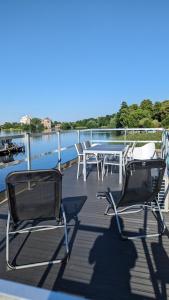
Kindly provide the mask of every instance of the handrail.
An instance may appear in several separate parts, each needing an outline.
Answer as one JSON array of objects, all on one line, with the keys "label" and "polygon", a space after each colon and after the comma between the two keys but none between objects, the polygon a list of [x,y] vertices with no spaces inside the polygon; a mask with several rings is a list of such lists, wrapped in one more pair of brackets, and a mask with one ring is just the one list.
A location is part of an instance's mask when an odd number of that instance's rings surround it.
[{"label": "handrail", "polygon": [[93,139],[93,143],[135,143],[133,142],[142,143],[147,143],[151,142],[158,143],[162,143],[162,141],[154,140],[136,140],[138,141],[134,140],[101,140]]},{"label": "handrail", "polygon": [[[164,146],[165,144],[165,152],[167,147],[166,138],[166,130],[163,128],[94,128],[90,129],[85,129],[71,130],[71,132],[75,132],[77,133],[77,141],[80,142],[80,133],[89,132],[90,132],[90,138],[92,143],[130,143],[134,142],[141,143],[147,143],[149,142],[160,143]],[[5,163],[4,167],[2,162],[0,165],[0,168],[7,167],[16,164],[16,162],[19,164],[25,161],[27,161],[27,165],[28,169],[31,169],[31,161],[47,155],[53,155],[54,153],[58,153],[58,163],[61,163],[61,154],[62,152],[73,148],[74,146],[75,145],[71,145],[64,147],[62,147],[60,137],[61,134],[70,132],[69,130],[64,130],[60,131],[50,131],[38,133],[29,133],[12,135],[8,135],[0,136],[0,140],[11,138],[10,139],[26,138],[25,139],[27,147],[27,156],[25,159],[17,160],[18,161],[13,162]],[[31,153],[31,138],[41,136],[45,136],[48,135],[58,135],[58,148],[46,152],[42,152],[38,154],[32,156]],[[126,132],[132,132],[130,131],[139,132],[163,132],[162,139],[161,141],[153,140],[127,140]],[[118,131],[124,132],[126,138],[122,140],[118,139],[114,140],[115,139],[104,140],[100,139],[96,139],[93,137],[93,133],[106,132],[115,132]]]},{"label": "handrail", "polygon": [[166,129],[162,128],[93,128],[89,129],[81,129],[80,132],[88,131],[92,131],[90,130],[95,131],[163,131]]}]

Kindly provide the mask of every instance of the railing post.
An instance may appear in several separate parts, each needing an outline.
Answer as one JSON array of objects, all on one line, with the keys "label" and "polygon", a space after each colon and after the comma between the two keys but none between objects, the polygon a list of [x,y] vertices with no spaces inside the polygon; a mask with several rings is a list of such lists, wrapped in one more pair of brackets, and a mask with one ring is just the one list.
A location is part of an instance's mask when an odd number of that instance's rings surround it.
[{"label": "railing post", "polygon": [[57,132],[58,147],[58,168],[60,172],[61,169],[61,142],[60,135],[60,131]]},{"label": "railing post", "polygon": [[27,154],[27,169],[30,170],[31,170],[31,153],[30,138],[30,133],[26,133],[25,136],[26,134],[26,140]]},{"label": "railing post", "polygon": [[164,148],[164,129],[162,132],[161,148],[161,158],[163,158],[164,154],[163,156],[164,152],[163,154]]},{"label": "railing post", "polygon": [[168,137],[167,130],[165,130],[165,157],[167,157],[168,153]]},{"label": "railing post", "polygon": [[126,140],[127,132],[125,128],[125,130],[125,143],[126,145]]},{"label": "railing post", "polygon": [[80,143],[80,130],[77,131],[78,137],[78,143]]},{"label": "railing post", "polygon": [[90,141],[92,145],[93,142],[93,132],[91,128],[90,135]]}]

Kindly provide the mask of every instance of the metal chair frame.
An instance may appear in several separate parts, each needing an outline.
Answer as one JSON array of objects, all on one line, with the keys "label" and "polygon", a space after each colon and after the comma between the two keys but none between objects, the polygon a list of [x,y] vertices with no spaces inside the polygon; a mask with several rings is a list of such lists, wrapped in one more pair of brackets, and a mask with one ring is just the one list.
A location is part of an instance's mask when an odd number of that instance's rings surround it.
[{"label": "metal chair frame", "polygon": [[[134,204],[126,207],[122,209],[118,209],[116,205],[115,201],[111,192],[110,191],[106,193],[99,193],[95,196],[99,199],[105,199],[109,202],[107,206],[104,214],[110,216],[115,216],[119,233],[123,239],[135,239],[142,238],[159,236],[163,234],[166,228],[166,227],[163,215],[160,206],[155,196],[154,200],[156,204],[156,210],[158,209],[159,214],[160,218],[161,229],[159,233],[154,233],[132,236],[131,237],[124,234],[123,233],[122,229],[120,224],[119,215],[131,214],[140,212],[141,211],[146,209],[150,209],[153,213],[155,211],[154,207],[145,203],[143,204]],[[126,167],[134,163],[136,163],[136,161],[131,161],[131,162],[128,163]],[[125,183],[123,191],[123,195],[125,192],[125,187],[126,183]],[[115,211],[113,212],[109,212],[111,208]],[[163,173],[164,175],[165,168],[163,169]],[[163,161],[164,163],[164,160],[160,160]],[[137,161],[137,162],[141,162],[139,161]]]},{"label": "metal chair frame", "polygon": [[[120,158],[116,155],[110,155],[113,156],[113,160],[108,161],[107,158],[109,158],[109,156],[111,156],[106,154],[103,159],[102,172],[102,182],[105,174],[105,166],[107,166],[107,175],[108,173],[108,166],[118,166],[119,168],[120,164],[118,160],[116,162],[116,158],[118,159]],[[126,145],[126,149],[123,155],[122,162],[123,172],[125,172],[125,167],[127,160],[127,156],[129,148],[129,144],[127,147]],[[112,167],[111,169],[111,175],[112,173]]]},{"label": "metal chair frame", "polygon": [[[156,210],[150,205],[143,204],[145,205],[140,204],[132,205],[120,210],[117,209],[116,206],[113,196],[111,192],[109,192],[109,196],[111,203],[110,205],[109,203],[105,211],[105,215],[111,216],[115,216],[118,228],[118,230],[120,234],[123,239],[135,239],[142,238],[159,236],[163,234],[166,228],[166,227],[160,206],[156,198],[155,200],[158,210],[160,218],[161,227],[161,231],[158,233],[147,234],[141,235],[132,236],[130,237],[123,234],[120,223],[119,216],[120,215],[130,214],[137,213],[141,211],[146,209],[146,208],[151,210],[153,212]],[[110,209],[114,208],[114,212],[109,212]],[[136,209],[134,210],[131,209]]]},{"label": "metal chair frame", "polygon": [[[7,269],[10,270],[14,270],[27,268],[41,266],[47,265],[51,265],[64,262],[67,258],[67,262],[69,258],[69,246],[68,241],[67,226],[66,217],[63,204],[61,202],[60,207],[60,213],[61,215],[58,222],[56,217],[56,219],[57,225],[38,225],[29,227],[25,226],[25,227],[18,230],[16,229],[15,231],[15,226],[13,226],[13,230],[10,230],[10,224],[15,225],[12,220],[10,210],[8,211],[8,215],[6,229],[6,257]],[[18,265],[14,265],[10,262],[9,255],[10,250],[9,249],[9,238],[10,236],[18,234],[31,233],[56,229],[58,229],[59,228],[63,228],[64,230],[65,243],[64,241],[65,249],[65,254],[63,258],[62,259],[58,259],[27,264]],[[19,173],[25,173],[22,171],[17,171],[19,172],[14,172],[10,173],[7,177],[12,174]],[[30,172],[34,173],[38,171],[24,171],[26,172]],[[44,172],[47,172],[47,170],[44,170]],[[38,221],[40,219],[34,219]],[[28,185],[29,187],[29,183],[28,181]],[[27,220],[25,219],[25,221],[29,221]]]},{"label": "metal chair frame", "polygon": [[[99,170],[99,164],[101,164],[101,169],[102,167],[102,160],[97,157],[97,154],[96,156],[93,152],[93,154],[88,156],[86,160],[86,164],[90,165],[94,164],[97,165],[97,171],[98,181],[100,177]],[[77,179],[78,181],[80,170],[80,165],[83,165],[83,158],[84,154],[79,151],[79,147],[78,147],[80,144],[81,149],[83,149],[82,144],[80,143],[76,144],[75,143],[75,147],[78,155],[78,162],[77,175]]]},{"label": "metal chair frame", "polygon": [[91,142],[88,140],[83,142],[84,148],[85,149],[89,148],[90,146],[91,148]]}]

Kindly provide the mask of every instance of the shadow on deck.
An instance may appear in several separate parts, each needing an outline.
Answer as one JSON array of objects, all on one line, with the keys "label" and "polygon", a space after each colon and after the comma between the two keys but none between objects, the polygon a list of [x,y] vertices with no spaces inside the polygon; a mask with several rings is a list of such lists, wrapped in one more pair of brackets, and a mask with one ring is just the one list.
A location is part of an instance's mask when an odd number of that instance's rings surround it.
[{"label": "shadow on deck", "polygon": [[[104,200],[97,200],[95,196],[97,191],[104,191],[109,188],[115,192],[117,197],[120,190],[118,183],[118,174],[116,173],[105,177],[104,181],[97,181],[96,172],[91,172],[88,177],[86,184],[81,177],[76,181],[76,165],[64,171],[63,184],[63,194],[64,202],[68,223],[68,232],[69,236],[71,253],[69,262],[66,264],[34,268],[25,270],[7,271],[5,263],[5,227],[7,215],[7,204],[2,204],[0,208],[0,278],[44,288],[56,291],[61,291],[91,299],[134,299],[138,300],[153,299],[169,299],[169,234],[168,229],[162,237],[143,240],[125,241],[121,240],[117,232],[117,228],[113,217],[104,216],[104,212],[106,204]],[[42,232],[25,235],[25,237],[17,237],[11,240],[12,254],[15,253],[14,258],[18,263],[27,262],[33,262],[38,259],[53,259],[57,256],[62,254],[62,245],[63,237],[62,232],[58,231],[58,235],[53,231],[46,233]],[[140,232],[144,226],[145,222],[145,216],[140,214],[132,217],[126,217],[120,220],[127,232]],[[157,230],[155,220],[149,215],[147,229],[153,231]],[[166,213],[165,218],[169,225],[169,217]]]}]

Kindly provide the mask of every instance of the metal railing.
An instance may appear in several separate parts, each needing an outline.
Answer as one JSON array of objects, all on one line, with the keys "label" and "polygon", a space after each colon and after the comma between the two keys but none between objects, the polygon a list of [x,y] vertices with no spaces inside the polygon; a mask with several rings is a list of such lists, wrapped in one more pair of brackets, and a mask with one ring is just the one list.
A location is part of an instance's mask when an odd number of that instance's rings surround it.
[{"label": "metal railing", "polygon": [[[82,133],[89,133],[90,139],[91,143],[130,143],[134,142],[141,143],[145,143],[152,142],[161,144],[161,148],[162,156],[166,157],[168,153],[168,133],[165,129],[161,128],[114,128],[110,129],[107,128],[103,129],[92,129],[72,130],[77,133],[77,143],[81,141],[81,137]],[[19,160],[6,164],[0,164],[0,168],[8,167],[8,166],[21,163],[25,161],[27,162],[27,168],[29,171],[32,167],[32,161],[51,154],[58,153],[58,164],[57,162],[58,169],[61,169],[62,159],[62,153],[67,150],[74,148],[74,144],[66,146],[67,147],[62,147],[61,138],[62,133],[68,132],[70,131],[50,131],[52,132],[34,133],[29,133],[12,135],[0,136],[0,140],[9,139],[22,139],[24,138],[26,146],[26,158]],[[55,149],[50,151],[40,153],[35,155],[31,155],[31,137],[45,136],[46,135],[57,135],[57,144]],[[137,133],[144,132],[148,133],[151,132],[161,132],[162,136],[161,140],[133,140],[127,139],[129,132]],[[113,132],[121,132],[122,139],[118,138],[118,139],[113,138],[105,139],[101,139],[95,138],[94,134],[105,133],[109,133]]]}]

